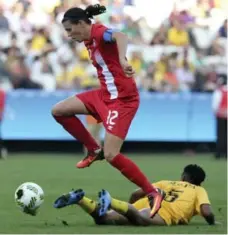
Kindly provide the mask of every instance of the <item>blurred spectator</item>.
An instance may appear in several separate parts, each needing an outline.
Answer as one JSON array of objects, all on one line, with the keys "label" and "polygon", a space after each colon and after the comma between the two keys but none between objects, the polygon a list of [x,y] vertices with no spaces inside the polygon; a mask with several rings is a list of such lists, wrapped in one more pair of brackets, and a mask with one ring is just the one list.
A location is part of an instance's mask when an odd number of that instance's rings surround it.
[{"label": "blurred spectator", "polygon": [[182,57],[179,61],[178,59],[178,67],[183,67],[185,62],[187,62],[191,71],[193,72],[195,71],[194,64],[189,61],[189,49],[187,48],[183,48],[183,59]]},{"label": "blurred spectator", "polygon": [[13,47],[5,48],[4,51],[5,52],[7,56],[5,62],[5,67],[7,71],[11,72],[15,69],[13,67],[18,60],[19,56],[20,56],[20,52],[19,48],[18,48],[14,46]]},{"label": "blurred spectator", "polygon": [[54,72],[52,66],[49,61],[48,57],[48,53],[43,53],[41,56],[37,56],[32,67],[32,72],[31,77],[32,81],[40,85],[43,89],[51,91],[56,89],[56,80],[54,74]]},{"label": "blurred spectator", "polygon": [[166,73],[168,65],[168,56],[164,54],[162,54],[160,60],[156,63],[155,64],[155,77],[157,72],[158,76],[160,76],[164,77],[165,72]]},{"label": "blurred spectator", "polygon": [[[165,91],[176,92],[186,87],[187,90],[211,92],[216,88],[217,74],[225,71],[227,66],[227,51],[226,47],[227,31],[227,23],[225,9],[228,5],[227,1],[201,0],[168,1],[151,2],[151,8],[145,10],[145,0],[99,0],[100,4],[107,6],[107,12],[95,18],[94,21],[104,23],[107,27],[111,27],[125,32],[129,36],[128,58],[136,72],[135,78],[139,88],[154,91]],[[19,1],[2,1],[0,9],[0,84],[8,89],[23,87],[35,87],[49,90],[60,89],[73,89],[87,88],[98,84],[97,76],[88,60],[88,53],[82,44],[73,45],[74,43],[69,42],[62,26],[61,22],[64,12],[71,6],[84,7],[98,2],[98,0],[63,0],[59,1],[21,0]],[[152,7],[156,11],[163,13],[158,15],[149,13]],[[166,8],[162,12],[163,2],[167,2]],[[190,79],[190,83],[186,82]]]},{"label": "blurred spectator", "polygon": [[216,117],[216,150],[215,157],[218,159],[222,157],[226,157],[227,159],[227,97],[227,76],[225,75],[220,75],[218,82],[218,86],[213,94],[212,101],[212,107]]},{"label": "blurred spectator", "polygon": [[177,69],[178,65],[178,53],[176,52],[174,52],[170,54],[168,64],[169,62],[170,69],[173,71]]},{"label": "blurred spectator", "polygon": [[81,87],[80,80],[84,78],[85,74],[84,70],[81,66],[73,65],[69,62],[60,62],[61,67],[62,71],[61,73],[57,78],[57,88],[62,89],[80,89]]},{"label": "blurred spectator", "polygon": [[165,45],[167,42],[167,27],[166,29],[165,25],[161,25],[159,29],[155,34],[150,44],[151,45]]},{"label": "blurred spectator", "polygon": [[136,82],[138,86],[139,87],[140,87],[143,79],[145,75],[145,74],[144,70],[145,72],[146,64],[144,60],[143,61],[143,56],[141,52],[135,52],[137,51],[133,52],[131,57],[130,61],[129,61],[133,68],[135,72],[135,76]]},{"label": "blurred spectator", "polygon": [[51,50],[53,49],[52,42],[46,29],[42,28],[40,29],[36,29],[34,33],[34,35],[31,42],[31,48],[34,52],[38,52]]},{"label": "blurred spectator", "polygon": [[173,92],[178,91],[178,85],[179,85],[178,83],[177,76],[174,69],[173,70],[169,64],[167,67],[167,70],[164,76],[164,82],[163,80],[164,90],[166,92]]},{"label": "blurred spectator", "polygon": [[25,47],[23,53],[24,54],[26,55],[25,62],[27,66],[27,67],[32,68],[32,65],[34,61],[34,58],[36,55],[32,49],[32,40],[30,39],[25,42]]},{"label": "blurred spectator", "polygon": [[17,62],[15,65],[14,69],[16,69],[12,72],[11,70],[11,72],[13,76],[15,81],[14,84],[15,88],[27,88],[34,89],[43,88],[36,83],[35,83],[30,80],[30,71],[27,66],[26,67],[25,61],[23,56],[19,56]]},{"label": "blurred spectator", "polygon": [[10,75],[8,71],[6,70],[5,65],[2,58],[1,57],[0,55],[0,87],[5,90],[7,90],[5,91],[9,90],[13,88],[12,83],[10,79]]},{"label": "blurred spectator", "polygon": [[208,69],[207,67],[207,72],[205,76],[206,80],[205,78],[203,89],[205,91],[212,92],[216,87],[217,79],[217,75],[215,65],[211,65]]},{"label": "blurred spectator", "polygon": [[191,15],[189,11],[185,10],[184,10],[180,12],[178,18],[184,25],[186,25],[187,28],[192,27],[190,26],[194,25],[195,21],[195,18]]},{"label": "blurred spectator", "polygon": [[155,90],[162,91],[164,87],[164,81],[166,72],[167,74],[168,68],[168,56],[167,56],[164,54],[162,54],[160,60],[153,65],[154,66],[149,69],[152,69],[148,72],[152,75],[152,81],[150,85],[149,84],[149,89],[153,91]]},{"label": "blurred spectator", "polygon": [[226,19],[223,24],[220,28],[218,34],[218,36],[223,38],[227,38],[227,27],[228,27],[227,23],[227,19]]},{"label": "blurred spectator", "polygon": [[186,28],[183,22],[179,21],[175,20],[177,21],[174,21],[173,27],[168,30],[168,40],[169,44],[177,46],[188,46],[189,44],[189,36]]},{"label": "blurred spectator", "polygon": [[195,71],[195,83],[193,89],[195,91],[201,91],[205,89],[206,80],[207,72],[208,72],[206,64],[204,60],[204,54],[202,50],[198,50],[196,53],[196,57],[194,61],[194,64],[192,68],[192,71]]},{"label": "blurred spectator", "polygon": [[143,40],[141,36],[141,33],[139,27],[138,22],[134,22],[130,17],[127,17],[125,20],[125,24],[123,29],[122,32],[126,33],[128,35],[129,39],[130,42],[134,44],[141,43],[143,42]]},{"label": "blurred spectator", "polygon": [[9,30],[9,24],[8,19],[4,16],[4,12],[2,7],[1,6],[0,4],[0,31],[5,31]]},{"label": "blurred spectator", "polygon": [[109,17],[109,21],[108,26],[110,28],[112,28],[116,30],[121,30],[123,29],[123,25],[122,20],[118,15],[112,15]]},{"label": "blurred spectator", "polygon": [[209,6],[209,1],[201,0],[197,0],[195,5],[192,7],[191,12],[192,16],[200,18],[206,18],[209,14],[210,4]]},{"label": "blurred spectator", "polygon": [[207,53],[207,54],[212,56],[219,55],[224,55],[225,52],[224,49],[223,45],[221,45],[219,38],[217,38],[214,40],[213,41],[210,47],[208,48]]},{"label": "blurred spectator", "polygon": [[179,89],[182,91],[191,91],[192,88],[195,81],[194,73],[191,70],[188,62],[185,60],[183,63],[183,67],[178,68],[176,71],[176,76],[179,83]]},{"label": "blurred spectator", "polygon": [[30,71],[27,66],[26,66],[24,57],[20,55],[20,53],[18,49],[13,47],[8,49],[8,57],[6,61],[5,62],[5,66],[11,78],[12,83],[14,88],[16,89],[21,88],[42,88],[37,84],[35,83],[30,80]]},{"label": "blurred spectator", "polygon": [[122,0],[111,0],[113,1],[109,1],[109,9],[112,13],[114,15],[119,15],[117,16],[122,17],[123,13],[124,1]]}]

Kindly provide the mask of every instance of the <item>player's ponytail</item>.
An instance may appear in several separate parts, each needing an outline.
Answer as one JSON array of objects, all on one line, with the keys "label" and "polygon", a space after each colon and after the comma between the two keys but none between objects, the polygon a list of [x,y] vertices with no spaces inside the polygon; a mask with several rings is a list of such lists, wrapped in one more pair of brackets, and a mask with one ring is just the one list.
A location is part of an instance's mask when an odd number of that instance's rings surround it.
[{"label": "player's ponytail", "polygon": [[65,12],[62,22],[63,23],[68,20],[69,20],[73,23],[78,23],[79,20],[83,20],[88,23],[91,23],[90,19],[94,18],[92,17],[98,15],[99,15],[105,12],[106,12],[106,7],[98,4],[94,5],[92,5],[88,6],[85,10],[82,9],[77,7],[73,8],[71,8]]},{"label": "player's ponytail", "polygon": [[93,16],[99,15],[105,13],[106,11],[106,7],[104,6],[99,5],[101,4],[94,4],[96,5],[91,5],[86,8],[85,11],[86,14],[88,18],[93,18]]}]

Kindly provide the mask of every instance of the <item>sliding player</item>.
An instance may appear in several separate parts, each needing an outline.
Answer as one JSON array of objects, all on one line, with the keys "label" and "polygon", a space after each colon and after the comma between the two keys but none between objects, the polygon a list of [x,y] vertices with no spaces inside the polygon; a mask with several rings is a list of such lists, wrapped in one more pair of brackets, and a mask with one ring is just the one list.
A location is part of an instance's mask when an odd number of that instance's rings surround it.
[{"label": "sliding player", "polygon": [[103,190],[99,193],[99,204],[92,200],[86,197],[84,191],[82,190],[73,191],[66,195],[62,196],[55,201],[54,206],[56,208],[61,208],[73,204],[77,204],[93,217],[97,224],[107,224],[120,225],[131,224],[144,226],[155,225],[173,225],[188,224],[193,216],[200,215],[204,217],[208,224],[212,225],[215,224],[215,218],[212,211],[206,190],[201,185],[206,176],[204,170],[200,167],[196,165],[189,165],[185,167],[181,177],[181,181],[161,181],[154,184],[157,188],[164,190],[166,194],[165,198],[162,203],[160,210],[152,218],[150,215],[150,207],[144,192],[140,189],[133,193],[130,198],[129,203],[112,198],[107,191]]}]

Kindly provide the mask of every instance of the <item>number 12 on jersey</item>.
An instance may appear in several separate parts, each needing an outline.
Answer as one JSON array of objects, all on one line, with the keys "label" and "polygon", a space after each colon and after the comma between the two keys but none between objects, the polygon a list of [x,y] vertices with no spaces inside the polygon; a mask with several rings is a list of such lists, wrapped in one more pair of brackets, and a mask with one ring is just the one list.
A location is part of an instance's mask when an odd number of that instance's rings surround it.
[{"label": "number 12 on jersey", "polygon": [[111,125],[115,125],[115,120],[118,116],[118,112],[114,110],[111,111],[110,109],[109,111],[106,124]]}]

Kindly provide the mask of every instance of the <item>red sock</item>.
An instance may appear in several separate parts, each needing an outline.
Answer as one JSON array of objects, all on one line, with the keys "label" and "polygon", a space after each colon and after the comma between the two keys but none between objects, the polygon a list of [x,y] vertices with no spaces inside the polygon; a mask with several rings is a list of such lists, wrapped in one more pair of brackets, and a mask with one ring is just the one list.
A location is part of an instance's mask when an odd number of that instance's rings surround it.
[{"label": "red sock", "polygon": [[66,131],[72,135],[72,136],[83,144],[84,144],[88,151],[93,151],[100,148],[100,147],[81,122],[77,117],[73,116],[54,116],[55,120],[63,126]]},{"label": "red sock", "polygon": [[128,158],[121,154],[119,154],[111,161],[111,165],[118,169],[123,175],[142,189],[147,195],[150,194],[154,195],[153,194],[157,193],[156,189],[153,187],[145,175],[144,175],[136,164]]}]

